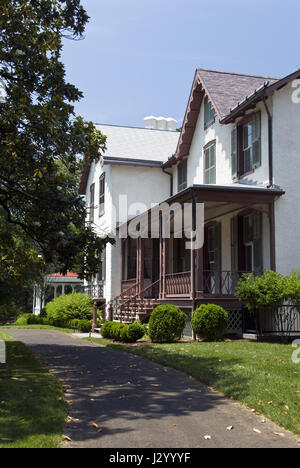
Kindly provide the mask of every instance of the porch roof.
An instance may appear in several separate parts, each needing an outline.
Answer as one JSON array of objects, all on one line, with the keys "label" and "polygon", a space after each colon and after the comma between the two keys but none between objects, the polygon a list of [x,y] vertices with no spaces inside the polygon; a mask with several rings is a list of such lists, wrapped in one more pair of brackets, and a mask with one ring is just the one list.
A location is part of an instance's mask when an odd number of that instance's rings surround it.
[{"label": "porch roof", "polygon": [[248,185],[240,183],[232,183],[234,184],[222,185],[207,185],[203,184],[199,185],[193,185],[171,197],[165,202],[169,203],[176,200],[181,201],[181,199],[195,197],[197,202],[205,202],[214,201],[236,203],[267,203],[272,201],[277,197],[279,197],[286,193],[281,188],[277,187],[268,188],[264,186],[254,185]]},{"label": "porch roof", "polygon": [[[267,204],[272,203],[276,198],[285,194],[285,191],[278,187],[267,188],[267,187],[255,185],[249,185],[238,183],[233,184],[222,185],[193,185],[167,199],[160,203],[157,207],[162,205],[164,203],[170,204],[175,203],[184,203],[193,200],[199,203],[209,203],[209,209],[214,208],[213,203],[218,202],[217,208],[221,208],[221,205],[229,207],[237,205],[236,209],[240,206],[248,206],[258,204]],[[150,208],[148,211],[128,220],[127,222],[117,227],[120,229],[134,219],[143,218],[152,212]],[[223,213],[219,211],[219,216],[223,216]]]}]

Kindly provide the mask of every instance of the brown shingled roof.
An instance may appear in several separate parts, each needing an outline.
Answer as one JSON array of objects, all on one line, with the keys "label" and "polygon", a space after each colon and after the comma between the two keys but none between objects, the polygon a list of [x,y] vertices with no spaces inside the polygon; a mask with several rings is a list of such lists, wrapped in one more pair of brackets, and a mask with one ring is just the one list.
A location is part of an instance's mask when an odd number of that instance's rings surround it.
[{"label": "brown shingled roof", "polygon": [[217,113],[219,118],[222,119],[230,113],[230,110],[236,106],[248,96],[254,92],[268,81],[271,84],[275,83],[278,79],[258,76],[207,70],[203,69],[198,69],[197,74]]},{"label": "brown shingled roof", "polygon": [[188,156],[193,138],[201,106],[203,97],[207,95],[220,121],[230,114],[230,111],[237,106],[249,96],[265,85],[271,86],[277,83],[279,79],[266,77],[201,69],[197,69],[195,75],[180,137],[175,156],[171,157],[163,167],[169,167],[176,163],[178,160]]}]

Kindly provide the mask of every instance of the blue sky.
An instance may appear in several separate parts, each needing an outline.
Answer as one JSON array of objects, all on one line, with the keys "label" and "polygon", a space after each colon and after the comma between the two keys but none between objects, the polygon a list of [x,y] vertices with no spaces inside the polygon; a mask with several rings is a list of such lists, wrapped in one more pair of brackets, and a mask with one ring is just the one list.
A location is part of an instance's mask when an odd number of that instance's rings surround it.
[{"label": "blue sky", "polygon": [[81,0],[91,18],[83,42],[65,41],[63,57],[66,67],[68,80],[78,86],[84,93],[84,98],[76,107],[76,111],[86,119],[99,123],[134,126],[143,126],[143,118],[148,115],[172,117],[182,122],[196,67],[279,77],[286,75],[300,67],[300,27],[300,0],[150,0]]}]

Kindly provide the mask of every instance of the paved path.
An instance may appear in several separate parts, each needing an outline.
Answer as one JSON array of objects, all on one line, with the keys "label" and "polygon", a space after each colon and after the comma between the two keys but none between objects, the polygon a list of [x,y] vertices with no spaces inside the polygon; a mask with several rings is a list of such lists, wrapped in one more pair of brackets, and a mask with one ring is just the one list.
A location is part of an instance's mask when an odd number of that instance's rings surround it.
[{"label": "paved path", "polygon": [[[64,433],[72,439],[69,447],[112,448],[160,448],[235,447],[298,447],[296,438],[269,422],[262,423],[262,417],[255,415],[240,405],[227,400],[218,393],[212,391],[180,372],[169,369],[134,356],[91,344],[74,337],[58,332],[34,330],[7,330],[16,338],[30,347],[38,359],[50,369],[67,387],[66,397],[71,403],[71,417],[80,421],[69,424]],[[235,426],[231,432],[225,430],[229,426]],[[98,425],[102,432],[93,427],[94,422]],[[284,437],[278,436],[274,432],[284,433]],[[211,440],[204,440],[206,435],[211,436]],[[260,430],[261,434],[254,432],[254,428]]]}]

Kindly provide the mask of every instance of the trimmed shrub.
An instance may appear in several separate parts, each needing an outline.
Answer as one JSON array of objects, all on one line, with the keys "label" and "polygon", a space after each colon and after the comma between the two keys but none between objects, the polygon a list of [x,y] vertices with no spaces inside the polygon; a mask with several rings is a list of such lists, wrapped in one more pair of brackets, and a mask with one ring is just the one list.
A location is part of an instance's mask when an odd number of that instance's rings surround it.
[{"label": "trimmed shrub", "polygon": [[121,323],[115,322],[111,329],[111,338],[116,341],[121,341],[121,333],[122,329],[126,329],[128,326],[128,325]]},{"label": "trimmed shrub", "polygon": [[206,305],[202,305],[197,309],[193,313],[191,324],[193,330],[197,336],[210,341],[214,341],[219,339],[223,337],[226,330],[228,326],[228,312],[221,307],[214,304],[210,304]]},{"label": "trimmed shrub", "polygon": [[53,325],[58,326],[62,326],[67,321],[76,319],[81,320],[92,320],[93,312],[93,308],[92,301],[90,297],[82,293],[73,293],[68,295],[60,296],[51,302],[46,305],[46,310],[47,318]]},{"label": "trimmed shrub", "polygon": [[39,318],[33,314],[23,314],[16,320],[15,324],[20,326],[25,325],[39,324]]},{"label": "trimmed shrub", "polygon": [[133,343],[137,341],[143,337],[145,333],[144,326],[136,322],[130,325],[117,322],[105,322],[101,329],[101,333],[102,337],[108,339],[112,339],[116,341],[127,343]]},{"label": "trimmed shrub", "polygon": [[114,322],[106,322],[102,325],[101,330],[101,335],[103,338],[110,339],[111,337],[110,330]]},{"label": "trimmed shrub", "polygon": [[92,329],[92,321],[88,320],[79,320],[76,327],[80,332],[85,333],[89,333]]},{"label": "trimmed shrub", "polygon": [[127,338],[128,342],[134,343],[141,339],[144,335],[145,333],[145,329],[143,325],[137,322],[133,322],[135,323],[129,325],[128,327],[127,334]]},{"label": "trimmed shrub", "polygon": [[152,313],[150,317],[149,324],[149,335],[152,342],[172,342],[180,339],[182,335],[187,319],[187,315],[179,308],[173,305],[160,305],[155,308]]}]

